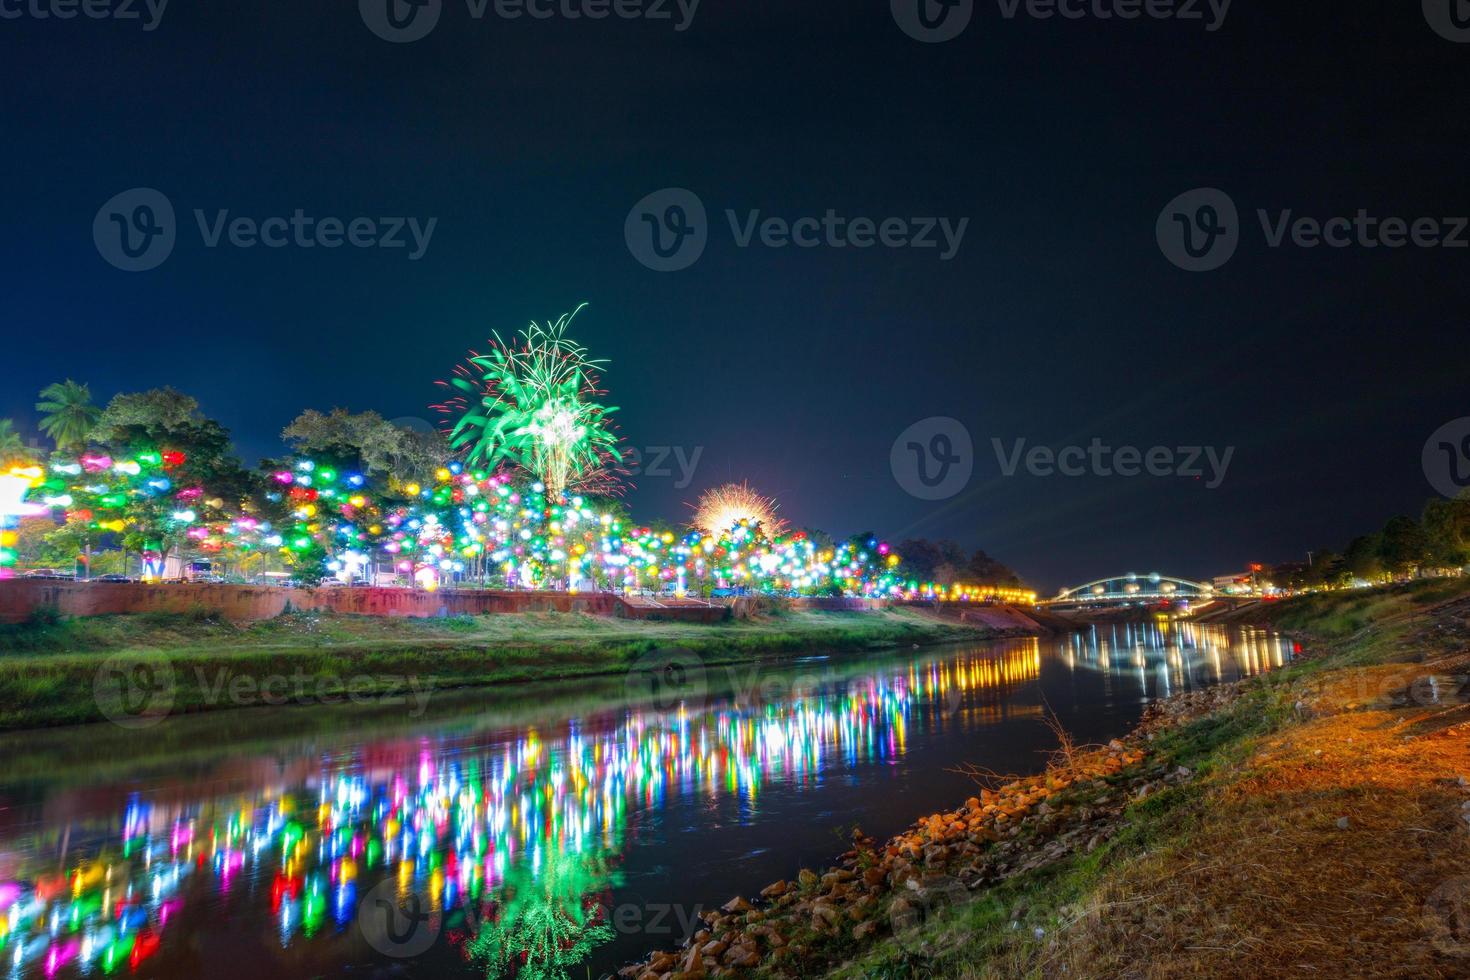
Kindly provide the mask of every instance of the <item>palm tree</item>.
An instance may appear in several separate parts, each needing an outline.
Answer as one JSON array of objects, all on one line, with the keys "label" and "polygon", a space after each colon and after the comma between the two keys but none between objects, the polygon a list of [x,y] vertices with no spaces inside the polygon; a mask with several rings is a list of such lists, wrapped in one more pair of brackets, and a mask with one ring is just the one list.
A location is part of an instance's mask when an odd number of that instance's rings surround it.
[{"label": "palm tree", "polygon": [[50,384],[39,393],[40,400],[35,407],[42,414],[40,429],[54,441],[58,450],[70,450],[84,448],[101,414],[101,409],[92,403],[89,386],[69,380]]},{"label": "palm tree", "polygon": [[13,422],[8,419],[0,419],[0,463],[23,459],[29,459],[32,454],[30,449],[25,444],[20,435],[14,428]]}]

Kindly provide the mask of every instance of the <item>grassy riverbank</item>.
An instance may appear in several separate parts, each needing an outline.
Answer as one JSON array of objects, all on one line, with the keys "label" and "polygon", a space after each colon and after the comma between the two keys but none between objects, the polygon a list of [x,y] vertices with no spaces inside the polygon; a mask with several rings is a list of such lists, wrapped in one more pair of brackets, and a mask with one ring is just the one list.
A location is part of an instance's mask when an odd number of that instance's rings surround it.
[{"label": "grassy riverbank", "polygon": [[[904,609],[880,613],[789,612],[713,625],[649,622],[553,613],[420,620],[295,614],[256,624],[236,625],[202,616],[147,615],[76,618],[0,627],[0,730],[99,721],[115,706],[98,704],[97,681],[105,665],[107,683],[137,676],[145,708],[180,713],[263,704],[384,696],[409,697],[451,688],[624,674],[656,652],[673,648],[691,653],[707,666],[817,652],[850,652],[986,638],[987,632]],[[166,674],[163,702],[152,689]]]},{"label": "grassy riverbank", "polygon": [[[1286,669],[1234,685],[1185,695],[1158,705],[1135,735],[1101,750],[1060,755],[1049,774],[984,791],[953,812],[934,814],[885,845],[859,839],[838,867],[769,886],[753,912],[741,901],[710,917],[695,946],[652,962],[681,976],[753,972],[789,976],[896,977],[1176,977],[1345,976],[1464,977],[1470,970],[1470,581],[1429,583],[1370,593],[1315,597],[1254,610],[1255,621],[1291,630],[1301,641],[1302,657]],[[646,980],[650,963],[627,971]]]}]

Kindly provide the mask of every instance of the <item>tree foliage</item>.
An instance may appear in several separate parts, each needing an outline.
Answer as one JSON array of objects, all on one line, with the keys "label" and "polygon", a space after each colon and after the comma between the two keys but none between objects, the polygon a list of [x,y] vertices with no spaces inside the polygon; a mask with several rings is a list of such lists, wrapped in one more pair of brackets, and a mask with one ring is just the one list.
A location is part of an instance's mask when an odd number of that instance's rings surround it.
[{"label": "tree foliage", "polygon": [[32,450],[26,444],[10,419],[0,419],[0,464],[15,461],[28,461],[33,455]]},{"label": "tree foliage", "polygon": [[902,560],[901,568],[903,578],[910,581],[929,582],[948,587],[957,584],[1015,587],[1022,584],[1021,576],[980,548],[970,553],[953,540],[908,539],[896,548]]},{"label": "tree foliage", "polygon": [[59,451],[74,451],[85,448],[102,413],[101,409],[93,403],[89,386],[69,379],[53,383],[41,390],[35,408],[41,413],[40,428],[55,444]]},{"label": "tree foliage", "polygon": [[355,414],[335,407],[329,414],[308,410],[296,418],[282,433],[282,438],[299,451],[330,460],[336,465],[358,467],[366,473],[410,479],[425,482],[448,456],[448,449],[443,437],[436,432],[419,432],[391,423],[372,411]]}]

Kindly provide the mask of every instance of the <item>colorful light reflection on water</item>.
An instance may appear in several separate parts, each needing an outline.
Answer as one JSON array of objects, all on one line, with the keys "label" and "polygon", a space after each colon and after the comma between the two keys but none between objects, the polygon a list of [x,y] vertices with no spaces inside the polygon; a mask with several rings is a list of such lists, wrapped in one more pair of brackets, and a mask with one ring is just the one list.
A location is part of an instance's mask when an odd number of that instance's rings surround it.
[{"label": "colorful light reflection on water", "polygon": [[[910,725],[938,726],[965,711],[971,725],[999,725],[1009,695],[1041,679],[1043,648],[1034,640],[956,656],[923,658],[793,692],[764,704],[750,698],[673,712],[626,710],[616,716],[498,734],[492,744],[434,733],[406,740],[361,743],[307,772],[231,795],[133,796],[111,832],[63,851],[66,871],[43,872],[38,856],[0,840],[13,880],[0,885],[0,947],[14,977],[170,972],[168,960],[197,905],[226,901],[272,917],[281,950],[350,936],[355,957],[395,954],[355,925],[369,893],[388,881],[397,900],[421,899],[436,929],[480,975],[562,976],[610,936],[603,909],[621,878],[630,811],[659,811],[678,798],[735,798],[753,805],[772,782],[819,793],[824,775],[899,760],[907,753]],[[1290,656],[1284,643],[1261,634],[1225,643],[1206,630],[1136,627],[1122,632],[1081,634],[1047,648],[1047,659],[1071,672],[1097,672],[1125,686],[1133,674],[1160,694],[1269,669]]]}]

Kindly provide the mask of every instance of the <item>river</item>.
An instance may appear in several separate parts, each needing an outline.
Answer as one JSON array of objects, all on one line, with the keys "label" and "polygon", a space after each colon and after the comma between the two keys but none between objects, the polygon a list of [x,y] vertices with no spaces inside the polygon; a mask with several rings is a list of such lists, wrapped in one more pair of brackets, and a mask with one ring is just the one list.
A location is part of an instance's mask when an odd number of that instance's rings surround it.
[{"label": "river", "polygon": [[881,840],[975,791],[962,766],[1016,774],[1039,771],[1056,740],[1042,719],[1049,709],[1082,744],[1126,733],[1151,699],[1276,668],[1293,655],[1290,642],[1262,631],[1170,625],[1115,626],[1067,636],[726,668],[688,663],[650,674],[531,687],[435,694],[426,702],[257,709],[169,719],[143,730],[101,725],[0,736],[0,954],[13,977],[141,976],[146,977],[598,977],[651,948],[677,944],[698,913],[806,867],[826,867],[845,849],[854,824]]}]

